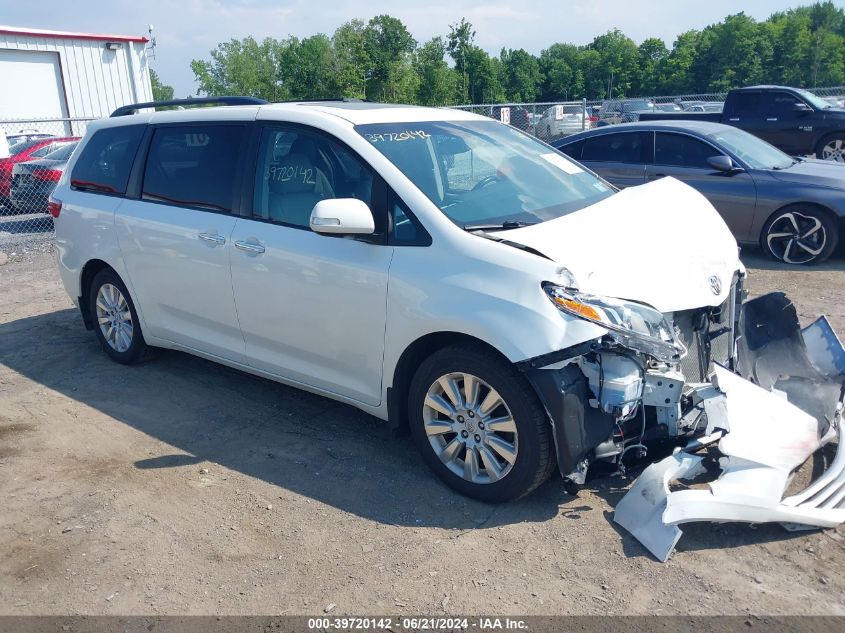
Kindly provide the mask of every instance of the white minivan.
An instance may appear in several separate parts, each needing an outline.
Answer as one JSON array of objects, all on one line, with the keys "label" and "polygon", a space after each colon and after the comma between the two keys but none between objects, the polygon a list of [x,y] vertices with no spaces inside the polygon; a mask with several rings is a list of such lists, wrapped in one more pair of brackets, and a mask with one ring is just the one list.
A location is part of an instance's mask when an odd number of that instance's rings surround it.
[{"label": "white minivan", "polygon": [[[643,456],[654,441],[694,440],[740,424],[712,376],[720,370],[758,390],[785,394],[800,414],[820,420],[812,445],[828,440],[841,412],[841,369],[811,363],[794,312],[780,294],[743,304],[745,274],[734,238],[708,200],[680,182],[668,178],[622,192],[547,145],[510,126],[462,111],[379,104],[349,100],[272,104],[224,98],[209,100],[229,105],[155,112],[143,103],[91,124],[52,198],[62,282],[109,357],[126,364],[144,361],[155,347],[180,350],[351,404],[411,433],[429,466],[452,488],[483,501],[505,501],[531,492],[557,468],[570,485],[583,484],[588,465],[596,459],[619,463]],[[807,382],[830,387],[817,409],[805,404]],[[801,367],[779,370],[785,336]],[[813,332],[832,340],[823,318]],[[760,319],[776,322],[761,335]]]}]

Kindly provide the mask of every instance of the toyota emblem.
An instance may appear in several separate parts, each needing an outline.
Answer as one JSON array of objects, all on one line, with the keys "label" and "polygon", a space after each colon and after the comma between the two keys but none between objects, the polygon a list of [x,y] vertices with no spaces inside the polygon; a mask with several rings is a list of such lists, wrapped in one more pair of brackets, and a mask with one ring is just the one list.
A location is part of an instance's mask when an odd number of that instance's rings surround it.
[{"label": "toyota emblem", "polygon": [[720,295],[722,288],[722,281],[718,275],[713,275],[709,277],[709,284],[712,291],[714,295]]}]

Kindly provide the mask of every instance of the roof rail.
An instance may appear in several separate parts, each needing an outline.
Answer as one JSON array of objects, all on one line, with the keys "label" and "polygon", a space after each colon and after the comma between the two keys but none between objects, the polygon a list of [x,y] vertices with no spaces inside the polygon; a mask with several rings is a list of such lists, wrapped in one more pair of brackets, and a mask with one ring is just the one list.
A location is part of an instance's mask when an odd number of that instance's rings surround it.
[{"label": "roof rail", "polygon": [[118,108],[111,113],[110,117],[116,117],[134,114],[142,109],[171,106],[182,108],[189,106],[202,105],[224,105],[228,106],[241,105],[260,105],[267,104],[267,101],[256,97],[242,96],[220,96],[216,97],[192,98],[139,103],[126,105]]}]

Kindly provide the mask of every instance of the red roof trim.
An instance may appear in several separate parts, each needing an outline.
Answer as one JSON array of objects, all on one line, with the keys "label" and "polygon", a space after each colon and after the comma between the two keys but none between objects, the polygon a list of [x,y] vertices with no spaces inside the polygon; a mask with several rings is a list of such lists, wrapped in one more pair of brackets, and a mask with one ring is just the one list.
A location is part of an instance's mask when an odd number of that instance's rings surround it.
[{"label": "red roof trim", "polygon": [[120,42],[146,43],[149,41],[147,37],[141,36],[131,36],[79,33],[74,32],[56,31],[37,29],[0,26],[0,35],[16,35],[34,37],[101,41],[105,42],[109,41]]}]

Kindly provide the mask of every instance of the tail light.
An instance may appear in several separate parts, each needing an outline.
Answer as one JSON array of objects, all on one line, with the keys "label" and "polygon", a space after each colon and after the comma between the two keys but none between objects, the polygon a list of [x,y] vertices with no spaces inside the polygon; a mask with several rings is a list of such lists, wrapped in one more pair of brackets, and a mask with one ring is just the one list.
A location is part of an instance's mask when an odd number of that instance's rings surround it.
[{"label": "tail light", "polygon": [[62,172],[58,170],[41,168],[36,168],[31,173],[32,177],[40,180],[52,182],[58,182],[62,176]]},{"label": "tail light", "polygon": [[48,211],[50,215],[54,218],[58,218],[60,214],[62,207],[62,202],[56,199],[51,196],[48,201]]},{"label": "tail light", "polygon": [[589,117],[589,121],[592,122],[598,122],[599,118],[596,116],[594,115]]}]

